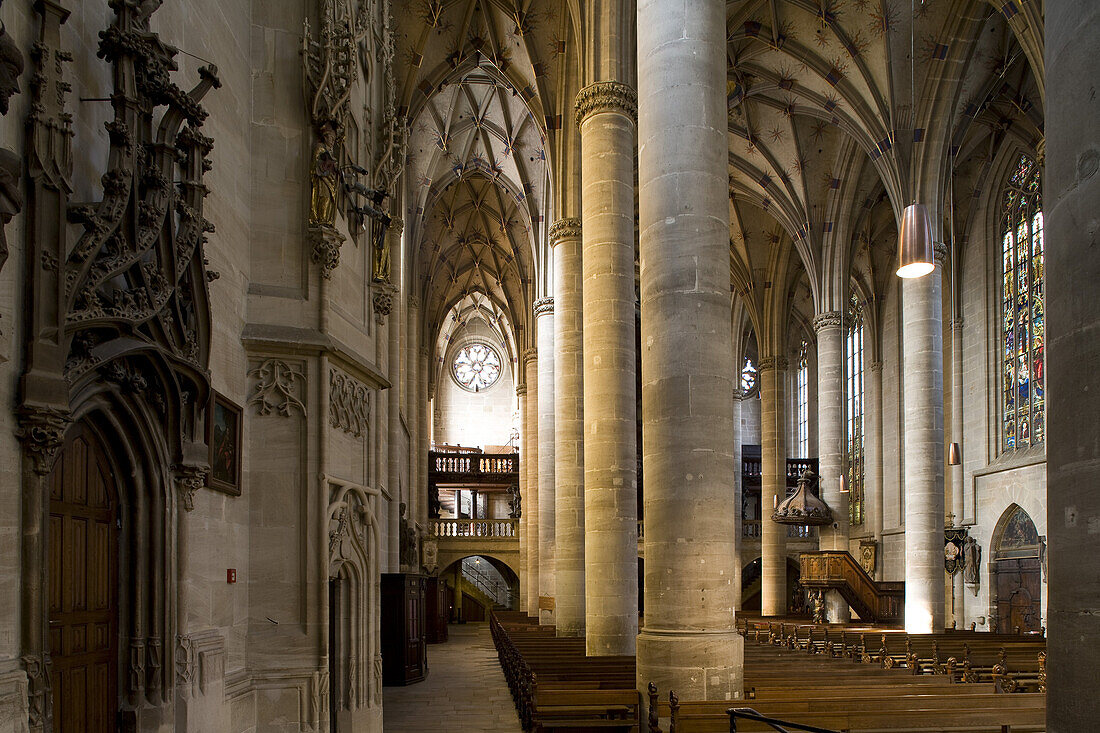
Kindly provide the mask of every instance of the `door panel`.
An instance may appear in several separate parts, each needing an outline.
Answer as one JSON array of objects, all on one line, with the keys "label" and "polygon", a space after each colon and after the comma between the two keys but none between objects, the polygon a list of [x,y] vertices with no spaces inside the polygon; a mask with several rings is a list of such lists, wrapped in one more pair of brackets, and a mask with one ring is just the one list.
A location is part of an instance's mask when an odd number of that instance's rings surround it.
[{"label": "door panel", "polygon": [[115,730],[115,712],[117,708],[117,643],[118,579],[117,490],[104,450],[93,434],[80,427],[73,428],[51,477],[49,535],[49,641],[54,670],[54,728],[57,733],[109,733]]},{"label": "door panel", "polygon": [[1039,560],[1035,558],[1023,558],[1019,559],[1001,559],[996,562],[996,600],[998,631],[1011,634],[1017,626],[1023,632],[1040,630],[1041,622],[1041,573]]}]

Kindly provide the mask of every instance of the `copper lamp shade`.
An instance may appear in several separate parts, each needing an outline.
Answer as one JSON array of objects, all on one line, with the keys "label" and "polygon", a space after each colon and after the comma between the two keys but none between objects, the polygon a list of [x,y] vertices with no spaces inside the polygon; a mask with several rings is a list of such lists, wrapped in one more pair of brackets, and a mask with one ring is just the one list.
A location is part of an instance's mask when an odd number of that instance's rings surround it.
[{"label": "copper lamp shade", "polygon": [[912,204],[904,209],[899,237],[899,255],[897,275],[903,278],[917,278],[931,273],[935,269],[930,219],[927,209],[923,204]]},{"label": "copper lamp shade", "polygon": [[961,463],[959,442],[951,442],[948,447],[948,459],[947,464],[953,466],[960,465]]}]

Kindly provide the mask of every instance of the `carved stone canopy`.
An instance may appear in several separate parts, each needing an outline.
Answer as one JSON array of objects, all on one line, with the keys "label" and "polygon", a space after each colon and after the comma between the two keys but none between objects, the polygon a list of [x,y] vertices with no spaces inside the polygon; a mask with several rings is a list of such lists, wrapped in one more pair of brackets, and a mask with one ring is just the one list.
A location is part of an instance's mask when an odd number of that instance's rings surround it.
[{"label": "carved stone canopy", "polygon": [[798,480],[796,491],[777,506],[772,518],[775,523],[797,525],[812,525],[819,526],[831,523],[833,518],[832,511],[826,503],[810,491],[809,487],[817,477],[811,470],[806,469]]}]

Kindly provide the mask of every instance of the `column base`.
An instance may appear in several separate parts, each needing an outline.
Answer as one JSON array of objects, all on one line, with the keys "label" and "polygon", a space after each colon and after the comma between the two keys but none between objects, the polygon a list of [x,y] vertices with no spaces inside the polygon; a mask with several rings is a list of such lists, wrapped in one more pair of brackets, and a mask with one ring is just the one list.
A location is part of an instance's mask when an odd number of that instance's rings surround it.
[{"label": "column base", "polygon": [[681,700],[727,700],[742,699],[744,690],[744,639],[734,630],[713,632],[644,630],[637,636],[637,688],[645,692],[650,682],[654,682],[662,699],[667,699],[669,690],[674,691]]}]

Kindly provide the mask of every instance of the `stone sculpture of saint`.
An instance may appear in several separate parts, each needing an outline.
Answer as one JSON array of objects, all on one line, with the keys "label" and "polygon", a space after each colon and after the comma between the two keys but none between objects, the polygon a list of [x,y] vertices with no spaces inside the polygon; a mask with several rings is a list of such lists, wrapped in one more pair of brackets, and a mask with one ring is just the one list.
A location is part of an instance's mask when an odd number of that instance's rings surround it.
[{"label": "stone sculpture of saint", "polygon": [[968,536],[963,547],[964,563],[964,582],[975,587],[980,583],[981,548],[973,537]]},{"label": "stone sculpture of saint", "polygon": [[322,124],[318,131],[318,139],[313,150],[310,175],[311,189],[310,224],[331,229],[335,224],[337,191],[340,180],[340,173],[336,157],[337,131],[336,124],[330,121]]}]

